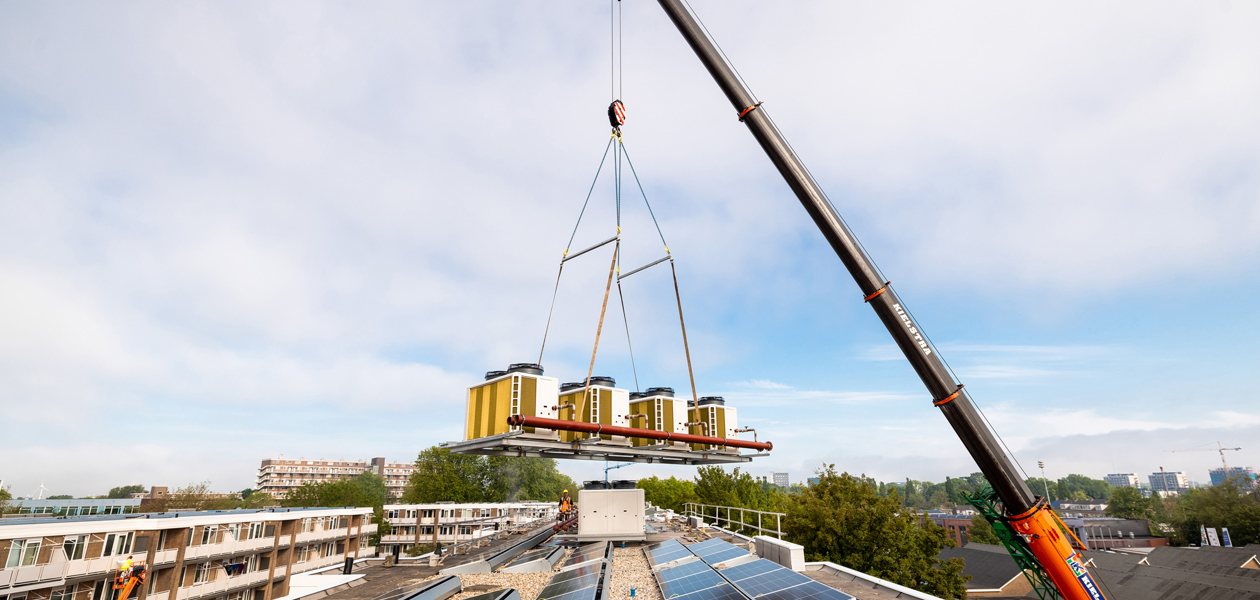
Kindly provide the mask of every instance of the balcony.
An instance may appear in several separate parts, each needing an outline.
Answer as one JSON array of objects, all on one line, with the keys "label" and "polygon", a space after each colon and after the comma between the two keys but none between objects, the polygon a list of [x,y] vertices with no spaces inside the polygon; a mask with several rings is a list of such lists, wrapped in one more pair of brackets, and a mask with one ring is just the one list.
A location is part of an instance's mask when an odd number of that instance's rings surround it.
[{"label": "balcony", "polygon": [[360,528],[360,534],[372,534],[376,532],[378,528],[378,524],[374,523],[363,525]]},{"label": "balcony", "polygon": [[224,593],[230,590],[247,587],[261,583],[266,582],[268,578],[268,572],[260,570],[255,572],[233,577],[225,577],[209,582],[205,582],[188,587],[180,588],[177,592],[173,600],[185,600]]},{"label": "balcony", "polygon": [[186,547],[184,561],[220,555],[234,554],[272,547],[274,542],[273,538],[264,537],[239,541],[231,540],[220,543]]},{"label": "balcony", "polygon": [[345,537],[349,535],[349,528],[340,528],[336,529],[324,530],[299,533],[296,540],[297,543],[303,543],[334,538]]},{"label": "balcony", "polygon": [[303,562],[297,563],[292,566],[292,573],[295,574],[312,570],[329,566],[343,564],[345,559],[345,554],[337,554],[331,556]]},{"label": "balcony", "polygon": [[64,578],[69,563],[64,562],[41,565],[33,565],[21,567],[16,567],[0,570],[0,587],[5,587],[22,585],[44,581]]},{"label": "balcony", "polygon": [[156,592],[152,594],[148,594],[144,600],[169,600],[170,593],[168,590],[163,592]]},{"label": "balcony", "polygon": [[172,548],[167,550],[155,551],[154,558],[152,564],[156,566],[175,562],[178,552],[178,548]]}]

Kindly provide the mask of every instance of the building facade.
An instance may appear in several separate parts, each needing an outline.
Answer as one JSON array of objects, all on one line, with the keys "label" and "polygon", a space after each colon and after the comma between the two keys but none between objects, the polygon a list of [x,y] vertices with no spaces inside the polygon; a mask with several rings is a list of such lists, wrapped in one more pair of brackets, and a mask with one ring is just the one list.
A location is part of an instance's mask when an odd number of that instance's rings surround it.
[{"label": "building facade", "polygon": [[1063,518],[1063,522],[1089,550],[1104,550],[1118,548],[1144,548],[1170,545],[1168,538],[1151,535],[1149,523],[1146,519],[1127,519],[1103,517],[1099,518]]},{"label": "building facade", "polygon": [[1125,487],[1140,488],[1140,480],[1135,473],[1123,473],[1119,474],[1109,474],[1105,476],[1105,481],[1111,485],[1117,487]]},{"label": "building facade", "polygon": [[321,483],[350,478],[365,472],[372,472],[384,478],[390,496],[395,499],[401,496],[411,474],[416,468],[415,463],[390,463],[382,456],[365,461],[285,459],[282,454],[279,458],[262,460],[256,478],[255,491],[268,493],[277,498],[283,498],[289,491],[306,483]]},{"label": "building facade", "polygon": [[417,545],[425,545],[434,543],[434,525],[438,526],[436,542],[447,545],[468,541],[487,536],[500,529],[520,526],[542,521],[554,521],[558,513],[557,504],[544,502],[523,502],[519,503],[478,503],[390,504],[384,506],[385,518],[392,526],[391,532],[381,532],[380,553],[399,555]]},{"label": "building facade", "polygon": [[16,508],[17,514],[22,515],[77,516],[82,515],[105,515],[134,513],[138,511],[142,501],[135,498],[123,499],[85,498],[83,499],[22,499],[12,500],[11,504]]},{"label": "building facade", "polygon": [[789,472],[771,472],[771,481],[774,485],[782,487],[787,487],[790,485],[789,480]]},{"label": "building facade", "polygon": [[1175,493],[1182,493],[1189,489],[1188,481],[1184,472],[1178,471],[1173,472],[1156,472],[1149,475],[1148,479],[1153,492],[1160,492],[1164,494]]},{"label": "building facade", "polygon": [[147,582],[138,588],[134,600],[270,600],[288,595],[291,575],[343,563],[346,558],[371,556],[375,549],[368,543],[377,526],[371,523],[372,508],[268,509],[50,518],[21,518],[0,520],[0,598],[7,600],[118,600],[111,584],[119,563],[128,556],[148,569]]},{"label": "building facade", "polygon": [[[1249,486],[1253,487],[1257,479],[1257,475],[1254,469],[1250,467],[1230,467],[1228,473],[1228,477],[1240,478],[1243,484]],[[1223,467],[1218,469],[1210,469],[1209,474],[1212,486],[1216,486],[1221,485],[1226,480],[1226,472]]]}]

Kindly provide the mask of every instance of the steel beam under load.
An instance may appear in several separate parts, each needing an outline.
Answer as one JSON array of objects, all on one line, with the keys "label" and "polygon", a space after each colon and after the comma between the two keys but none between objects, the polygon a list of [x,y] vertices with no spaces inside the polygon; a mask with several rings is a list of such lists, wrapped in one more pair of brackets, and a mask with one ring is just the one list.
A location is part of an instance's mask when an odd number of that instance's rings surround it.
[{"label": "steel beam under load", "polygon": [[508,424],[514,426],[532,427],[553,430],[560,430],[670,441],[674,441],[770,451],[774,448],[772,442],[761,442],[687,434],[682,434],[660,431],[555,419],[517,414],[508,417]]},{"label": "steel beam under load", "polygon": [[875,266],[766,113],[756,102],[680,0],[659,0],[660,4],[717,83],[840,258],[913,367],[997,494],[1002,499],[1009,514],[1022,514],[1034,506],[1035,498],[1018,473],[1013,462],[1006,457],[992,432],[984,425],[975,407],[952,376],[894,292],[879,276]]},{"label": "steel beam under load", "polygon": [[498,456],[627,462],[691,466],[742,463],[751,462],[753,458],[767,456],[768,454],[741,454],[713,451],[696,451],[680,449],[672,446],[640,447],[601,444],[596,440],[582,440],[575,444],[556,440],[544,440],[524,435],[520,430],[469,440],[442,443],[441,447],[454,453]]}]

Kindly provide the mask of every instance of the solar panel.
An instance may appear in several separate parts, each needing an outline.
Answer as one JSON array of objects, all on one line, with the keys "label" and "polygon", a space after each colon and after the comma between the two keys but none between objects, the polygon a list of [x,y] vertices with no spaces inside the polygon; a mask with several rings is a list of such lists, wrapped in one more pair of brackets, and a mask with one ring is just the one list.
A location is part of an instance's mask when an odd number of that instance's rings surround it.
[{"label": "solar panel", "polygon": [[812,580],[810,582],[760,596],[760,600],[854,600],[854,597]]},{"label": "solar panel", "polygon": [[549,583],[555,583],[592,575],[598,575],[601,567],[599,564],[593,564],[580,567],[559,573],[552,578]]},{"label": "solar panel", "polygon": [[594,600],[596,593],[599,588],[593,585],[588,587],[565,594],[551,598],[550,600]]},{"label": "solar panel", "polygon": [[671,539],[663,542],[647,546],[644,549],[650,553],[663,548],[668,548],[682,545],[677,539]]},{"label": "solar panel", "polygon": [[509,567],[533,561],[545,557],[555,549],[553,548],[546,548],[548,549],[537,550],[528,552],[513,561],[508,565]]},{"label": "solar panel", "polygon": [[747,556],[751,554],[746,550],[734,546],[724,549],[720,549],[710,553],[701,556],[702,560],[711,565],[716,564],[736,558]]},{"label": "solar panel", "polygon": [[673,549],[659,550],[650,556],[650,562],[653,566],[689,557],[694,555],[685,548],[680,546],[679,548]]},{"label": "solar panel", "polygon": [[736,585],[751,596],[756,597],[786,589],[812,581],[811,579],[803,575],[784,568],[771,571],[737,581]]},{"label": "solar panel", "polygon": [[537,600],[547,600],[577,591],[589,587],[595,587],[599,580],[599,572],[581,577],[559,581],[554,580],[542,589]]},{"label": "solar panel", "polygon": [[755,561],[728,568],[721,572],[728,579],[732,581],[739,581],[743,579],[776,570],[785,568],[772,561],[764,559],[760,559]]},{"label": "solar panel", "polygon": [[666,600],[723,584],[725,580],[713,570],[710,569],[693,575],[660,582],[662,595]]},{"label": "solar panel", "polygon": [[726,582],[721,585],[699,591],[683,596],[678,597],[674,600],[747,600],[744,596],[732,586]]},{"label": "solar panel", "polygon": [[729,543],[717,538],[712,539],[687,546],[691,551],[696,552],[708,548],[716,546],[730,545]]},{"label": "solar panel", "polygon": [[707,564],[702,561],[697,560],[695,561],[681,564],[677,566],[661,570],[658,574],[658,578],[663,581],[668,581],[697,574],[703,572],[713,570]]}]

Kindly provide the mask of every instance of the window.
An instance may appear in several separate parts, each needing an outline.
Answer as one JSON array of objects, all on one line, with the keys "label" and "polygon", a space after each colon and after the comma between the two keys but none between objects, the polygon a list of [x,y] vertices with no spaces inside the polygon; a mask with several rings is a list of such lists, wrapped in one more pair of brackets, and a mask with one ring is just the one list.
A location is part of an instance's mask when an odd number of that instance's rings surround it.
[{"label": "window", "polygon": [[297,562],[304,562],[308,559],[309,547],[304,545],[299,551]]},{"label": "window", "polygon": [[305,533],[309,532],[314,531],[314,526],[312,518],[305,518],[301,520],[300,527],[300,533]]},{"label": "window", "polygon": [[194,529],[190,527],[187,530],[186,546],[190,546],[191,548],[194,534]]},{"label": "window", "polygon": [[359,539],[359,548],[362,549],[367,547],[368,537],[366,536],[360,536]]},{"label": "window", "polygon": [[245,539],[241,524],[232,524],[227,527],[228,534],[231,540],[238,541]]},{"label": "window", "polygon": [[193,585],[209,581],[211,576],[211,563],[209,561],[198,564],[195,570]]},{"label": "window", "polygon": [[71,600],[73,593],[73,586],[67,586],[62,588],[55,588],[50,595],[50,600]]},{"label": "window", "polygon": [[126,554],[131,551],[131,546],[134,533],[112,533],[106,535],[102,556],[109,556]]},{"label": "window", "polygon": [[35,564],[38,554],[42,538],[26,540],[13,540],[6,565],[6,568],[21,566],[29,566]]},{"label": "window", "polygon": [[247,563],[246,572],[252,573],[258,571],[259,561],[259,555],[256,554],[249,557]]},{"label": "window", "polygon": [[471,526],[460,526],[460,535],[471,535],[473,530]]},{"label": "window", "polygon": [[263,523],[260,522],[256,523],[249,524],[248,539],[258,539],[264,537],[264,530]]},{"label": "window", "polygon": [[66,560],[79,560],[83,559],[86,545],[86,535],[82,535],[75,537],[66,537],[63,542],[63,549],[66,555]]},{"label": "window", "polygon": [[480,516],[483,518],[487,518],[491,516],[491,510],[487,508],[488,509],[482,509],[481,512]]},{"label": "window", "polygon": [[203,527],[200,544],[204,545],[217,543],[218,531],[218,526],[212,525]]}]

